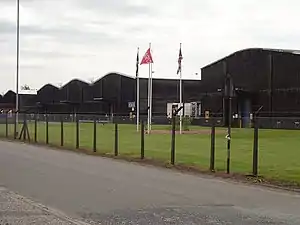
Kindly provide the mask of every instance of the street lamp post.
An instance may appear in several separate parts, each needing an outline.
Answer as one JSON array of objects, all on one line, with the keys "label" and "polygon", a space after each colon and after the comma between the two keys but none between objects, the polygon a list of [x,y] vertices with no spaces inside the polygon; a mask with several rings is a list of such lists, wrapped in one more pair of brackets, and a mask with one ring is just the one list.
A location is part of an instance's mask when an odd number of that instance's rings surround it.
[{"label": "street lamp post", "polygon": [[17,0],[17,32],[16,36],[17,40],[16,51],[16,70],[16,102],[15,109],[17,114],[16,119],[18,121],[19,102],[19,54],[20,50],[19,52],[20,33],[20,4],[19,0]]}]

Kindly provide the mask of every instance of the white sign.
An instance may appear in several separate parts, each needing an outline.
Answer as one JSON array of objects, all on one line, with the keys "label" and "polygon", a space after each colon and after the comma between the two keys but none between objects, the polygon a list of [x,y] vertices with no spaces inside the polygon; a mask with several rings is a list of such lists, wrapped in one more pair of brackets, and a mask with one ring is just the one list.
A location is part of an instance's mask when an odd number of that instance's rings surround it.
[{"label": "white sign", "polygon": [[135,102],[128,102],[128,108],[135,108]]}]

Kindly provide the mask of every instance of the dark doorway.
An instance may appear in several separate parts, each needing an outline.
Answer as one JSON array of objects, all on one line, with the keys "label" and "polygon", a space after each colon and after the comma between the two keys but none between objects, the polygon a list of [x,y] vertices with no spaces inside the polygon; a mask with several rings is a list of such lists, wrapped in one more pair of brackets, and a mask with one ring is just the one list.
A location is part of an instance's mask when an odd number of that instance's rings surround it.
[{"label": "dark doorway", "polygon": [[250,116],[252,112],[252,98],[250,93],[245,91],[237,91],[237,96],[238,110],[238,114],[241,121],[241,127],[245,128],[251,126],[251,116]]}]

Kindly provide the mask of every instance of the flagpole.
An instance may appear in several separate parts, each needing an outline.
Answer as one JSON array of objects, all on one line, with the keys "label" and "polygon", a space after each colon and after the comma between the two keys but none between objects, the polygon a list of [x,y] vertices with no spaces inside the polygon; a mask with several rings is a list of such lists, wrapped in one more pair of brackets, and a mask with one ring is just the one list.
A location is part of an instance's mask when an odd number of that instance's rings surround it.
[{"label": "flagpole", "polygon": [[150,63],[150,132],[152,129],[152,109],[153,93],[153,84],[152,80],[153,81],[152,77],[153,73],[152,68],[152,63]]},{"label": "flagpole", "polygon": [[[148,134],[150,134],[150,106],[151,108],[150,103],[151,87],[151,63],[149,63],[149,71],[148,86],[148,123],[147,121],[148,125],[147,123],[148,129]],[[149,49],[151,49],[151,43],[149,43]]]},{"label": "flagpole", "polygon": [[17,0],[17,41],[16,52],[17,50],[16,57],[16,76],[16,102],[15,106],[16,114],[16,121],[18,124],[18,120],[19,102],[19,46],[20,26],[20,5],[19,0]]},{"label": "flagpole", "polygon": [[[180,107],[182,107],[182,65],[181,63],[180,74],[180,92],[179,90],[180,94],[179,92],[180,98]],[[184,109],[183,109],[179,112],[180,114],[180,134],[182,134],[182,113]],[[180,43],[180,48],[181,50],[182,43]]]},{"label": "flagpole", "polygon": [[137,54],[137,63],[136,67],[137,66],[136,74],[137,82],[136,80],[137,84],[135,85],[137,85],[136,89],[137,91],[136,96],[137,94],[136,99],[137,97],[136,104],[137,119],[136,123],[138,124],[136,124],[137,128],[137,132],[139,131],[140,111],[140,95],[139,78],[139,73],[138,69],[139,63],[139,57],[138,59],[139,53],[139,49],[138,47]]}]

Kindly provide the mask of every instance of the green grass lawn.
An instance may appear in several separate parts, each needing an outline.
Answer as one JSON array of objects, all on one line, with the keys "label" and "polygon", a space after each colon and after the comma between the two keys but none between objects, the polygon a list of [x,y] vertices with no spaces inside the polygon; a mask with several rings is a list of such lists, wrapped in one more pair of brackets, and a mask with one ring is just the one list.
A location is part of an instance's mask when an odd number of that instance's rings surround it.
[{"label": "green grass lawn", "polygon": [[[295,182],[300,184],[300,131],[294,130],[259,130],[259,174],[265,177],[285,181]],[[176,136],[176,163],[196,166],[207,169],[209,168],[210,154],[210,136],[209,132],[210,128],[198,127],[192,127],[192,129],[198,129],[207,130],[207,134],[185,134]],[[246,174],[251,173],[252,167],[253,129],[232,129],[232,136],[231,161],[231,171]],[[168,162],[170,158],[171,134],[152,134],[150,135],[145,135],[145,157],[149,158],[162,160]],[[137,158],[140,154],[140,133],[136,133],[136,125],[125,125],[121,124],[119,127],[119,151],[120,155],[128,155]],[[97,124],[97,151],[103,153],[114,153],[114,124],[109,124],[103,125]],[[226,154],[227,142],[225,138],[226,129],[222,128],[217,128],[216,141],[216,170],[225,170],[226,166]],[[80,148],[86,149],[92,151],[93,143],[93,124],[85,123],[80,123]],[[64,123],[64,138],[66,147],[75,148],[76,142],[76,128],[75,123]],[[49,143],[55,145],[60,145],[60,123],[49,123]],[[38,123],[38,143],[45,143],[46,137],[46,128],[44,123]],[[6,125],[0,125],[0,135],[5,137],[6,131]],[[34,136],[34,124],[30,123],[29,128],[32,140]],[[13,135],[14,126],[9,124],[8,129],[9,136]],[[169,129],[169,126],[153,126],[154,130],[163,129]]]}]

